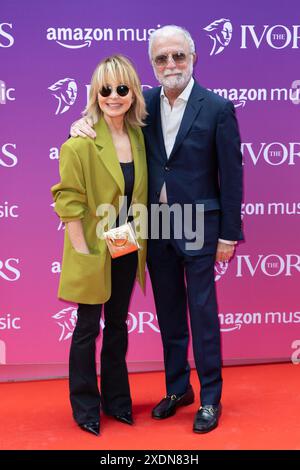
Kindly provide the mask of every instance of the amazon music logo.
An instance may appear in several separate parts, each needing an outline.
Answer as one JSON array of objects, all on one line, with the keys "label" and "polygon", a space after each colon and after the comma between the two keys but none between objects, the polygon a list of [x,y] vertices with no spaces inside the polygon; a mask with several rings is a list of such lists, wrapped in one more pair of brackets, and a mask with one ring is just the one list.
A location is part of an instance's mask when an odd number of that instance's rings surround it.
[{"label": "amazon music logo", "polygon": [[7,104],[7,102],[16,100],[15,93],[16,89],[9,86],[2,80],[0,80],[0,104]]},{"label": "amazon music logo", "polygon": [[2,205],[0,200],[0,219],[2,218],[6,218],[6,219],[10,218],[14,218],[14,219],[19,217],[18,210],[19,210],[19,206],[16,204],[9,204],[6,200]]},{"label": "amazon music logo", "polygon": [[267,102],[272,101],[279,102],[283,101],[292,103],[293,104],[300,104],[300,88],[298,80],[294,80],[289,88],[283,88],[236,88],[220,88],[208,89],[228,100],[232,101],[236,109],[237,107],[245,107],[247,103],[265,101]]},{"label": "amazon music logo", "polygon": [[6,314],[1,316],[0,317],[0,330],[20,330],[21,328],[20,321],[21,323],[21,317],[17,316],[14,316],[10,314]]},{"label": "amazon music logo", "polygon": [[[49,27],[46,32],[46,39],[49,41],[53,41],[62,47],[70,49],[79,49],[87,47],[90,47],[93,42],[108,42],[112,41],[133,42],[147,42],[150,36],[155,30],[156,28],[119,28],[115,29],[109,28],[92,28],[88,27],[84,28],[79,28],[61,27],[59,28]],[[157,29],[161,26],[157,24]]]},{"label": "amazon music logo", "polygon": [[[244,327],[255,325],[266,325],[270,328],[277,325],[287,325],[296,324],[299,329],[300,317],[300,311],[268,311],[266,312],[237,312],[219,313],[219,319],[221,332],[227,333],[232,332],[238,332]],[[293,345],[296,350],[300,345],[300,340],[299,343]],[[295,357],[299,355],[299,348],[294,353]]]},{"label": "amazon music logo", "polygon": [[284,202],[251,202],[247,202],[242,204],[242,216],[257,216],[255,215],[264,216],[278,216],[276,215],[283,216],[281,215],[287,216],[291,216],[300,215],[300,202],[296,201]]}]

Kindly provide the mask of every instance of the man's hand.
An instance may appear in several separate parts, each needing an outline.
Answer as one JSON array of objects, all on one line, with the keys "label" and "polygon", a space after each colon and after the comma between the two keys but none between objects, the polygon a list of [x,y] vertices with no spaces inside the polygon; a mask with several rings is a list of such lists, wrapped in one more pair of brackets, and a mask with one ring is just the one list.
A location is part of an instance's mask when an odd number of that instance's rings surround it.
[{"label": "man's hand", "polygon": [[87,117],[84,117],[76,121],[71,125],[70,134],[73,138],[79,136],[84,137],[88,136],[94,139],[96,136],[96,134],[92,127],[93,126],[93,122],[91,118]]},{"label": "man's hand", "polygon": [[225,262],[230,260],[234,253],[235,245],[226,244],[219,241],[218,243],[216,255],[216,261],[219,262]]}]

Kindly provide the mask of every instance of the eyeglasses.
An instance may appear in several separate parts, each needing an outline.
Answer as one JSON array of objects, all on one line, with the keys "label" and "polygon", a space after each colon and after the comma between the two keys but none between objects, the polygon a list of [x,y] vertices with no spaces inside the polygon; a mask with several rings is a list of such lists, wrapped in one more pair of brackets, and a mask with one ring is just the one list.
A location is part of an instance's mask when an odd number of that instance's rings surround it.
[{"label": "eyeglasses", "polygon": [[158,66],[166,66],[168,63],[170,57],[172,57],[172,59],[175,63],[176,64],[183,64],[187,59],[187,54],[186,54],[182,52],[178,52],[174,53],[166,54],[159,55],[154,58],[154,63]]},{"label": "eyeglasses", "polygon": [[[120,97],[124,97],[127,96],[130,90],[128,86],[126,85],[118,85],[115,89],[117,93]],[[109,84],[107,87],[103,86],[99,91],[100,95],[103,97],[109,97],[113,91],[113,86],[112,88]]]}]

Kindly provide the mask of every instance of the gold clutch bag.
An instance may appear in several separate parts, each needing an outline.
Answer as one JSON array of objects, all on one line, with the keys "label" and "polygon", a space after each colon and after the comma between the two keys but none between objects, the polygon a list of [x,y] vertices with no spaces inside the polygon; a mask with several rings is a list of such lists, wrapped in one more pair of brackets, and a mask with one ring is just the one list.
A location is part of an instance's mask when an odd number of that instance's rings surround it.
[{"label": "gold clutch bag", "polygon": [[110,253],[112,258],[115,258],[131,253],[140,249],[135,233],[129,222],[118,227],[109,230],[103,233],[105,239]]}]

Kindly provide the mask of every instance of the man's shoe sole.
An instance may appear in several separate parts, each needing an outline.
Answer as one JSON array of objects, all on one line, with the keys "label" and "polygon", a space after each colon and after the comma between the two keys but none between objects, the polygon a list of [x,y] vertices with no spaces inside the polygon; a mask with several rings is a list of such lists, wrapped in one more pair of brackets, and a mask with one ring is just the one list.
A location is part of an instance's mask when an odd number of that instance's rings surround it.
[{"label": "man's shoe sole", "polygon": [[215,425],[210,428],[206,430],[198,430],[194,428],[193,427],[193,432],[199,434],[203,434],[208,433],[217,428],[218,424],[218,421]]}]

